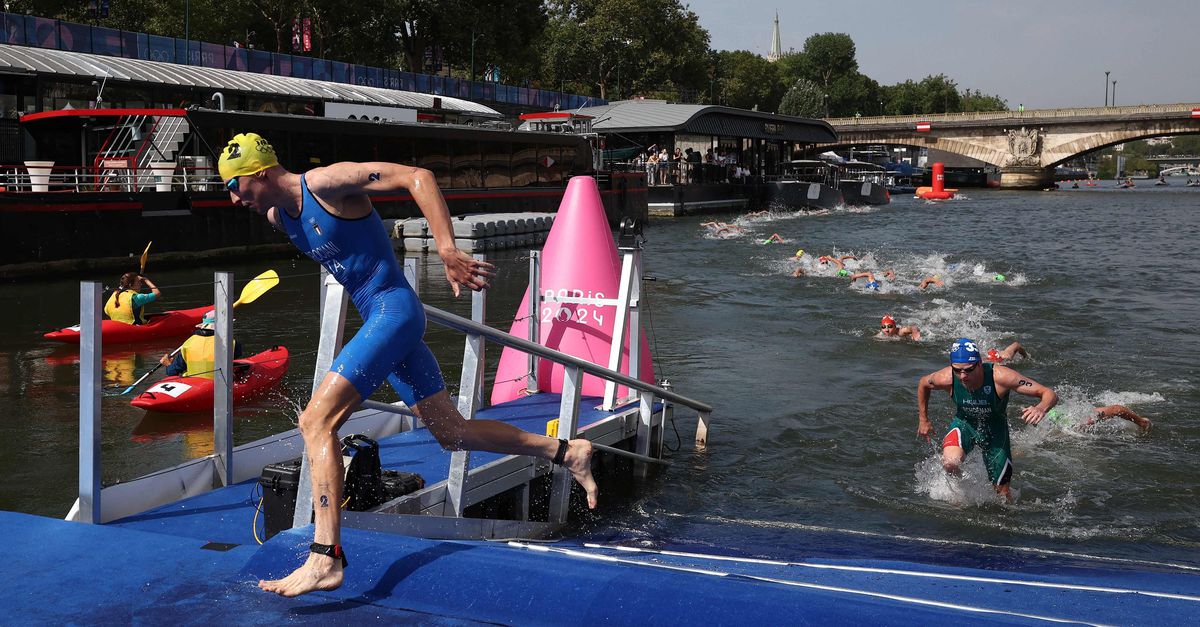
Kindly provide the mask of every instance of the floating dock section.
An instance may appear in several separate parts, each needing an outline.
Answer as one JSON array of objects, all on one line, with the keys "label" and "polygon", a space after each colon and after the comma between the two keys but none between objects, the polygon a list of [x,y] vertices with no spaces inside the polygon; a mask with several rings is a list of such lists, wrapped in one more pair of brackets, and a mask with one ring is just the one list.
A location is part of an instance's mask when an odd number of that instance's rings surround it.
[{"label": "floating dock section", "polygon": [[[540,247],[545,241],[555,219],[555,213],[495,213],[457,216],[452,219],[452,226],[456,244],[460,250],[470,253],[478,253],[515,248],[523,249]],[[406,252],[428,252],[437,248],[425,218],[391,220],[390,234]]]}]

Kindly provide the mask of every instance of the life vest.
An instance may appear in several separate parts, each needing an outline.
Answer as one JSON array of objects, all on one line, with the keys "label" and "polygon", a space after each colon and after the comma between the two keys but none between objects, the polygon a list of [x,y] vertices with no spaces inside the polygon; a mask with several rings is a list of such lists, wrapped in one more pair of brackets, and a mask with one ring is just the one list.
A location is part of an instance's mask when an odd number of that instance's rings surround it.
[{"label": "life vest", "polygon": [[[136,291],[117,289],[109,298],[104,308],[104,313],[112,320],[128,324],[145,324],[144,307],[139,307],[135,309],[132,305],[132,298]],[[123,299],[122,296],[124,292],[129,292]]]},{"label": "life vest", "polygon": [[199,330],[182,344],[180,355],[184,360],[187,367],[182,376],[192,376],[214,379],[215,349],[215,341],[211,331]]}]

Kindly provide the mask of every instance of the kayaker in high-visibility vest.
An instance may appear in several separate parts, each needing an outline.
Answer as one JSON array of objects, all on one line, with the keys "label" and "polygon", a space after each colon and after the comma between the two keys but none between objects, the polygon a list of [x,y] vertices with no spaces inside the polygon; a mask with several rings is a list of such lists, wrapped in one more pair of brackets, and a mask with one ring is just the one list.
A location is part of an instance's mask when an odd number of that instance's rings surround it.
[{"label": "kayaker in high-visibility vest", "polygon": [[[148,278],[136,272],[128,272],[121,276],[118,287],[109,298],[104,308],[104,312],[111,320],[128,324],[142,324],[146,322],[144,311],[145,305],[156,300],[162,294],[156,285]],[[140,293],[143,284],[152,291],[148,293]]]},{"label": "kayaker in high-visibility vest", "polygon": [[[210,310],[202,319],[201,323],[197,325],[192,336],[185,341],[176,355],[168,354],[163,356],[160,361],[167,366],[167,376],[200,377],[214,379],[215,345],[214,333],[215,313]],[[235,359],[241,357],[241,345],[234,339],[233,352]]]}]

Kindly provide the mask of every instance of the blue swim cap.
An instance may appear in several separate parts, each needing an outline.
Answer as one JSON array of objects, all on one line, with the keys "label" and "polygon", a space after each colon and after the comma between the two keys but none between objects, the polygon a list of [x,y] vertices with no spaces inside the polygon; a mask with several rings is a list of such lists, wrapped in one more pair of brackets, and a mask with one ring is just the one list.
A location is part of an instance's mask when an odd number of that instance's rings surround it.
[{"label": "blue swim cap", "polygon": [[866,288],[868,289],[879,290],[880,288],[880,283],[876,281],[871,281],[866,284]]},{"label": "blue swim cap", "polygon": [[950,363],[974,364],[979,363],[983,360],[974,340],[968,338],[960,338],[952,344],[950,351]]}]

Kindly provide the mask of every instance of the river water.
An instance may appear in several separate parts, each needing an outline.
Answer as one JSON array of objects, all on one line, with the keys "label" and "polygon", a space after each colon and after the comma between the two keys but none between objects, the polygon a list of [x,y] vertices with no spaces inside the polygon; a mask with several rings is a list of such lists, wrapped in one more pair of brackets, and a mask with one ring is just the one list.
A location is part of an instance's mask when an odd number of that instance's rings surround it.
[{"label": "river water", "polygon": [[[671,540],[778,555],[786,548],[835,552],[847,533],[882,546],[900,538],[935,551],[993,545],[1029,552],[1082,553],[1120,560],[1200,566],[1200,475],[1192,465],[1200,452],[1200,400],[1196,324],[1200,301],[1193,279],[1200,274],[1200,190],[1176,185],[1119,190],[1107,182],[1100,187],[1052,192],[964,191],[966,197],[936,204],[898,197],[887,207],[738,218],[744,235],[713,238],[700,223],[730,215],[654,220],[647,231],[645,302],[657,367],[678,391],[714,405],[709,449],[698,454],[689,447],[695,417],[678,410],[679,451],[670,454],[676,466],[645,484],[640,497],[615,501],[588,525],[585,533],[652,544]],[[78,366],[74,350],[41,341],[40,332],[75,322],[79,306],[77,280],[5,286],[0,361],[6,412],[0,416],[0,508],[54,516],[65,515],[76,491]],[[1030,400],[1013,394],[1014,503],[1002,504],[991,491],[978,452],[970,455],[962,480],[947,479],[931,446],[915,438],[917,378],[945,365],[949,343],[964,335],[988,349],[1019,340],[1031,355],[1009,365],[1059,392],[1059,416],[1032,427],[1014,419]],[[250,353],[283,342],[294,354],[285,384],[274,396],[236,411],[236,442],[245,442],[291,426],[311,383],[317,327],[317,267],[304,259],[281,259],[228,268],[242,281],[271,266],[284,278],[278,288],[238,311],[235,331]],[[212,451],[211,419],[145,416],[115,394],[175,346],[169,342],[106,353],[103,444],[105,482],[129,479]],[[489,297],[489,324],[506,329],[524,289],[526,265],[519,252],[496,257],[501,272]],[[191,307],[210,302],[212,269],[155,273],[152,260],[147,273],[165,288],[164,307]],[[813,262],[822,254],[855,255],[851,268],[897,273],[877,291],[868,290]],[[431,324],[428,337],[454,389],[463,346],[459,337]],[[1124,419],[1081,427],[1092,406],[1121,403],[1154,421],[1145,436]],[[426,302],[467,316],[469,300],[453,300],[435,265],[420,280]],[[922,328],[920,342],[874,339],[884,313]],[[940,436],[949,422],[953,404],[940,392],[932,397],[930,415]],[[916,283],[933,274],[946,285],[919,292]],[[761,245],[774,232],[787,243]],[[668,429],[667,444],[676,449],[675,432]]]}]

